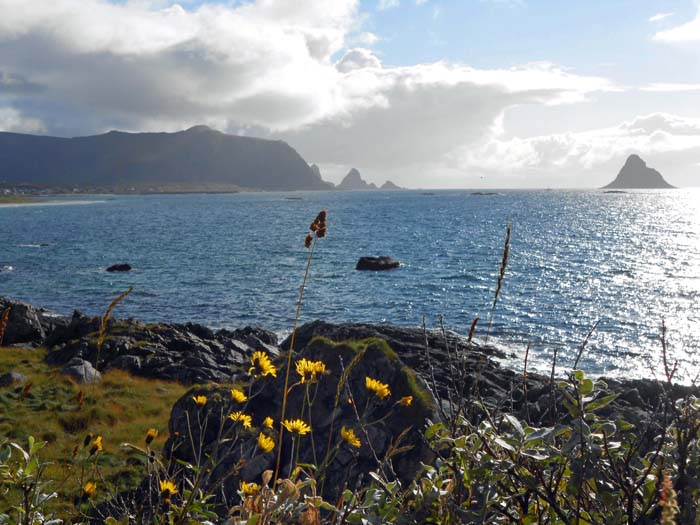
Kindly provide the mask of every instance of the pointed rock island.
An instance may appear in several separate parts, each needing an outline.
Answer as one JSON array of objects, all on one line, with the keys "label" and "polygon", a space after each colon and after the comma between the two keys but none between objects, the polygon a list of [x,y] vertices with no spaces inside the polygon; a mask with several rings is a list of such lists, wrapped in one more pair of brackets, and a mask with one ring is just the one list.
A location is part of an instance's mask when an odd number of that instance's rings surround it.
[{"label": "pointed rock island", "polygon": [[647,166],[645,162],[637,154],[632,154],[628,158],[614,181],[613,181],[602,189],[666,189],[675,187],[668,183],[658,171]]},{"label": "pointed rock island", "polygon": [[387,190],[398,190],[403,189],[391,182],[392,181],[387,181],[379,188],[373,183],[368,183],[362,178],[360,173],[356,168],[352,168],[337,187],[337,189],[344,190],[374,190],[378,189]]}]

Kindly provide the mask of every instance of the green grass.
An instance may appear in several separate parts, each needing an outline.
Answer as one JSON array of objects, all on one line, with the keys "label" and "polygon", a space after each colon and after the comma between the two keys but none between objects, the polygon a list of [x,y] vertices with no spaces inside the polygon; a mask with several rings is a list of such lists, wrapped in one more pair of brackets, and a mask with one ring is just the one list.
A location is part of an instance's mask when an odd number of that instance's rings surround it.
[{"label": "green grass", "polygon": [[[48,463],[45,479],[66,480],[56,505],[68,505],[79,484],[73,453],[76,446],[81,449],[86,433],[103,435],[104,449],[98,460],[100,476],[117,491],[134,488],[141,479],[144,468],[139,455],[120,445],[127,442],[143,447],[146,430],[156,428],[160,434],[151,446],[159,451],[167,438],[167,426],[171,408],[188,388],[177,383],[133,377],[124,371],[115,370],[104,373],[102,382],[96,385],[78,385],[44,362],[46,349],[0,348],[0,372],[14,370],[27,376],[32,388],[23,396],[23,386],[16,385],[0,389],[0,435],[25,447],[29,435],[48,444],[40,453],[41,460]],[[81,390],[83,398],[82,406],[79,400]]]},{"label": "green grass", "polygon": [[8,195],[0,195],[0,204],[9,204],[24,203],[28,203],[33,202],[33,199],[26,197],[22,196]]}]

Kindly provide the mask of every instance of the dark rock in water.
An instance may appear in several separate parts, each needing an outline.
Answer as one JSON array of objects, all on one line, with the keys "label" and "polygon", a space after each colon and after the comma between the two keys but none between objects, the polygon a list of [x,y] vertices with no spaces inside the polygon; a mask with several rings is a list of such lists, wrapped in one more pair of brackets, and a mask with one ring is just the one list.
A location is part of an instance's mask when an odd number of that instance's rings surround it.
[{"label": "dark rock in water", "polygon": [[380,189],[385,190],[400,190],[404,189],[399,186],[388,180],[385,183],[380,186]]},{"label": "dark rock in water", "polygon": [[7,308],[11,308],[2,344],[8,345],[21,344],[37,345],[42,343],[49,333],[67,326],[69,322],[67,318],[40,308],[35,307],[25,303],[0,297],[0,314]]},{"label": "dark rock in water", "polygon": [[72,359],[62,368],[61,373],[62,374],[72,378],[81,384],[90,384],[100,382],[102,378],[100,372],[96,370],[90,362],[77,357]]},{"label": "dark rock in water", "polygon": [[19,372],[14,371],[10,371],[0,375],[0,387],[6,387],[11,386],[15,384],[23,384],[27,382],[27,377]]},{"label": "dark rock in water", "polygon": [[[406,485],[421,469],[421,463],[430,463],[435,457],[423,438],[423,429],[428,418],[434,421],[438,418],[436,403],[422,379],[399,359],[393,349],[383,341],[372,339],[351,344],[336,344],[328,340],[317,338],[294,354],[295,363],[302,359],[323,361],[329,373],[318,377],[318,383],[309,386],[314,398],[312,409],[302,412],[307,385],[299,383],[300,377],[293,369],[285,419],[301,418],[311,426],[313,435],[300,436],[299,462],[320,464],[331,446],[331,451],[338,447],[337,456],[326,466],[324,486],[319,488],[327,501],[336,501],[344,486],[354,487],[360,477],[378,468],[375,456],[357,422],[356,408],[365,421],[376,421],[366,427],[377,456],[383,460],[391,445],[403,431],[407,431],[400,445],[411,449],[393,457],[391,470]],[[214,467],[208,482],[213,486],[221,486],[227,501],[235,500],[239,480],[260,483],[263,471],[275,468],[277,448],[271,452],[253,454],[260,431],[274,438],[276,445],[280,446],[278,427],[281,416],[281,402],[285,377],[282,358],[277,378],[265,377],[254,380],[252,389],[256,394],[245,407],[233,401],[229,389],[218,387],[190,391],[173,406],[169,427],[170,438],[165,448],[177,460],[194,463],[197,454],[203,458],[216,453],[212,460]],[[293,434],[285,430],[281,445],[283,461],[281,475],[288,476]],[[247,431],[227,418],[228,414],[243,409],[252,416],[253,431]],[[390,394],[382,400],[365,387],[367,376],[389,386]],[[343,441],[340,432],[343,427],[352,429],[362,445],[356,448]],[[236,446],[216,448],[216,434],[221,423],[226,437],[232,439]],[[200,394],[207,395],[207,404],[201,408],[191,398]],[[275,421],[274,429],[265,429],[262,422],[268,416]],[[247,383],[252,379],[244,372],[233,379]],[[192,443],[187,436],[205,435],[203,442]],[[404,396],[413,396],[409,407],[399,403]],[[206,422],[206,431],[200,434],[197,421]],[[337,390],[343,376],[347,388]],[[238,469],[240,458],[251,458]],[[235,477],[220,483],[235,471]],[[194,424],[193,433],[188,427]]]},{"label": "dark rock in water", "polygon": [[666,182],[661,174],[654,169],[648,167],[644,161],[637,154],[632,154],[628,158],[614,181],[603,188],[643,189],[658,189],[675,188]]},{"label": "dark rock in water", "polygon": [[492,196],[499,195],[499,193],[497,192],[489,192],[475,191],[477,192],[472,192],[471,195],[478,196]]},{"label": "dark rock in water", "polygon": [[400,266],[400,262],[390,257],[386,256],[373,257],[369,256],[364,256],[359,259],[356,266],[356,270],[365,270],[374,271],[387,270],[397,268]]},{"label": "dark rock in water", "polygon": [[337,187],[337,189],[346,190],[372,190],[377,189],[376,185],[372,183],[368,183],[362,179],[360,173],[356,168],[352,168]]},{"label": "dark rock in water", "polygon": [[107,272],[128,272],[132,270],[132,268],[129,264],[125,263],[120,263],[122,264],[116,264],[111,266],[106,269]]},{"label": "dark rock in water", "polygon": [[609,194],[626,194],[629,192],[618,190],[607,190],[609,191],[605,191],[602,193]]}]

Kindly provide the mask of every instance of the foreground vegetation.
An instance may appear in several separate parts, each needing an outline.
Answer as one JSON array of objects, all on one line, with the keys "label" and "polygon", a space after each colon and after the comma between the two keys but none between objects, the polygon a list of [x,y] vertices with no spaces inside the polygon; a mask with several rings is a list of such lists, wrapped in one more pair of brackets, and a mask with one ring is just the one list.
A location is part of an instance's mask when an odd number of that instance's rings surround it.
[{"label": "foreground vegetation", "polygon": [[[0,388],[0,443],[5,438],[3,449],[7,455],[7,440],[26,448],[30,435],[38,442],[46,442],[40,453],[43,480],[52,480],[50,489],[59,493],[44,506],[45,513],[66,516],[71,514],[73,496],[82,494],[81,477],[86,478],[86,464],[76,450],[81,451],[87,434],[102,437],[102,451],[92,457],[90,463],[99,468],[100,486],[99,500],[108,497],[110,492],[104,490],[107,485],[112,493],[135,488],[145,474],[144,459],[133,450],[123,447],[121,443],[142,441],[149,428],[158,428],[159,434],[154,444],[161,447],[167,437],[167,423],[173,403],[186,391],[186,387],[175,383],[137,378],[117,369],[104,373],[102,382],[92,385],[79,385],[44,363],[46,349],[0,348],[0,371],[14,370],[27,377],[27,383]],[[4,478],[5,483],[0,493],[0,514],[19,503],[20,493]],[[0,476],[8,474],[3,469],[22,459],[15,448],[11,460],[1,455],[7,463],[0,462]]]}]

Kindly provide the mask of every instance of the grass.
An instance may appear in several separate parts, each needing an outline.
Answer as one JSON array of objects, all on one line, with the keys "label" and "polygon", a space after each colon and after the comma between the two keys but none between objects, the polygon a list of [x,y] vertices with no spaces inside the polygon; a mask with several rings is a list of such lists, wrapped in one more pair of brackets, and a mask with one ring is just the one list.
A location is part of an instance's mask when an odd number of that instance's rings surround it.
[{"label": "grass", "polygon": [[0,204],[13,204],[28,203],[33,202],[33,199],[26,197],[22,196],[8,195],[0,195]]},{"label": "grass", "polygon": [[[31,383],[30,391],[23,396],[23,385],[0,388],[0,435],[24,446],[30,434],[48,444],[40,453],[42,460],[48,464],[45,474],[46,479],[60,480],[71,477],[73,451],[76,446],[81,447],[87,433],[103,435],[104,451],[99,458],[99,467],[104,479],[117,490],[133,489],[143,477],[144,469],[137,454],[120,445],[127,442],[142,446],[148,428],[156,428],[160,433],[152,446],[158,451],[166,440],[170,411],[175,402],[189,388],[177,383],[133,377],[124,371],[114,370],[106,372],[101,383],[94,385],[79,385],[44,362],[46,349],[0,348],[0,372],[12,370],[24,374]],[[59,507],[69,504],[70,497],[60,497],[54,500]],[[68,482],[65,491],[75,491],[77,486]],[[83,399],[80,404],[80,391]]]}]

